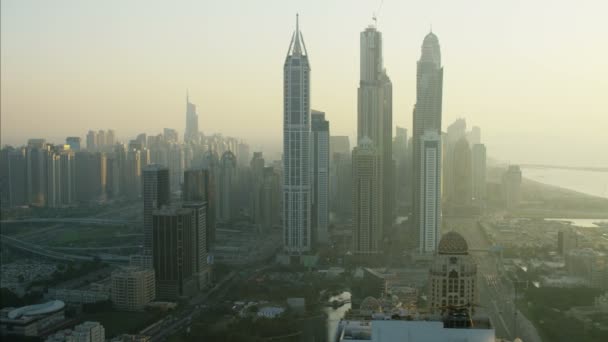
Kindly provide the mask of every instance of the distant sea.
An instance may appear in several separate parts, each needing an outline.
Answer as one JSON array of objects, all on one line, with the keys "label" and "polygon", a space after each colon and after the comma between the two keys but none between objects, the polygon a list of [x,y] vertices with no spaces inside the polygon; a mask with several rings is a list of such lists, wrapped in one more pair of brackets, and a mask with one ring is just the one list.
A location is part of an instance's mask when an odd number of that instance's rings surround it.
[{"label": "distant sea", "polygon": [[599,172],[572,170],[552,169],[522,168],[522,176],[534,181],[563,188],[598,197],[608,198],[608,172]]}]

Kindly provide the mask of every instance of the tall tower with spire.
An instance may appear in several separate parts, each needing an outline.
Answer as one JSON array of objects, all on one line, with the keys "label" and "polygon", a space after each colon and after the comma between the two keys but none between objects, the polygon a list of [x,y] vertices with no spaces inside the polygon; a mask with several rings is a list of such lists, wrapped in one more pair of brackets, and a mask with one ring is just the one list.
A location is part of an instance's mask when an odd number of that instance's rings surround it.
[{"label": "tall tower with spire", "polygon": [[[437,213],[437,219],[432,222],[432,229],[423,217],[423,210],[428,206],[424,203],[438,203],[441,199],[428,197],[440,197],[440,191],[435,191],[432,195],[422,193],[426,188],[424,182],[432,177],[428,176],[429,168],[423,165],[426,161],[424,153],[427,140],[423,140],[424,136],[432,136],[441,138],[442,105],[443,71],[439,42],[436,35],[431,32],[424,38],[421,51],[421,56],[417,64],[417,89],[416,102],[413,113],[413,179],[413,223],[420,231],[421,240],[423,235],[431,229],[435,230],[434,236],[439,236],[440,222],[440,212]],[[433,246],[427,246],[419,252],[434,252]],[[438,239],[432,239],[435,246]],[[437,149],[436,153],[440,153],[441,149]],[[437,189],[442,188],[439,183]],[[442,180],[437,178],[438,183]]]},{"label": "tall tower with spire", "polygon": [[360,34],[360,84],[358,90],[358,141],[366,137],[370,139],[379,158],[378,183],[380,193],[379,200],[381,201],[380,205],[383,209],[382,224],[388,227],[394,222],[394,203],[393,180],[394,165],[392,157],[392,83],[383,66],[382,49],[382,34],[373,26],[369,26]]},{"label": "tall tower with spire", "polygon": [[191,103],[189,100],[189,95],[187,91],[186,102],[187,106],[186,111],[186,126],[184,136],[184,141],[187,143],[194,142],[198,142],[199,136],[198,115],[196,112],[196,108],[195,104]]},{"label": "tall tower with spire", "polygon": [[307,53],[302,34],[299,30],[298,16],[296,16],[296,28],[290,43],[284,65],[284,78],[283,87],[284,91],[283,140],[283,161],[284,165],[283,184],[283,218],[284,232],[283,239],[285,252],[296,255],[306,253],[311,250],[311,174],[310,141],[311,131],[310,108],[310,67]]}]

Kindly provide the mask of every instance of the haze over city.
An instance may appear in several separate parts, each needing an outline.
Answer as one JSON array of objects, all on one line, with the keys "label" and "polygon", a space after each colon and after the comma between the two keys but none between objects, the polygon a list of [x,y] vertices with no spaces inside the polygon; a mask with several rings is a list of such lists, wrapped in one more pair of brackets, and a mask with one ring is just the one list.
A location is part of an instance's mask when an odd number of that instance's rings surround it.
[{"label": "haze over city", "polygon": [[4,0],[0,2],[0,340],[15,342],[397,342],[608,342],[608,107],[604,99],[608,86],[606,1],[374,0],[78,1]]},{"label": "haze over city", "polygon": [[604,19],[608,6],[605,1],[509,1],[497,3],[479,0],[453,1],[274,1],[254,2],[232,1],[106,1],[93,7],[89,1],[2,1],[1,46],[2,144],[22,144],[30,137],[43,137],[59,143],[65,135],[84,135],[88,129],[111,127],[125,140],[141,132],[153,133],[169,126],[183,133],[184,99],[188,88],[191,100],[198,104],[202,132],[238,136],[278,156],[280,143],[281,97],[281,65],[295,14],[300,13],[312,69],[311,108],[322,108],[332,121],[332,134],[354,136],[356,129],[356,101],[359,31],[377,18],[377,26],[384,34],[384,64],[393,82],[393,124],[411,129],[415,91],[415,64],[420,51],[420,38],[432,29],[440,39],[444,66],[444,128],[459,116],[484,128],[483,137],[494,158],[507,162],[584,166],[607,166],[608,155],[596,153],[591,147],[608,146],[606,106],[603,96],[608,83],[607,45],[602,43],[608,34]]}]

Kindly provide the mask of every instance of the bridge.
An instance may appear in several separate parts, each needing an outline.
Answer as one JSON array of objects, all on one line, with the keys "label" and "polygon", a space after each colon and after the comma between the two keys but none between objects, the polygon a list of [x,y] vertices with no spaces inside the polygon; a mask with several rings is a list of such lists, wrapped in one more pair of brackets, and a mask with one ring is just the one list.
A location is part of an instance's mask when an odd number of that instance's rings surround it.
[{"label": "bridge", "polygon": [[571,170],[582,171],[603,172],[608,172],[608,167],[589,167],[567,166],[551,165],[539,164],[518,164],[522,168],[547,169],[552,169]]},{"label": "bridge", "polygon": [[136,224],[140,221],[123,220],[117,219],[110,219],[88,218],[29,218],[27,219],[19,219],[1,220],[0,224],[8,224],[31,223],[77,223],[81,224],[104,225],[125,225]]},{"label": "bridge", "polygon": [[101,254],[90,256],[70,254],[53,251],[45,247],[27,242],[2,234],[0,234],[0,244],[43,257],[63,261],[94,261],[96,258],[103,261],[110,262],[124,263],[129,261],[129,257],[107,254]]}]

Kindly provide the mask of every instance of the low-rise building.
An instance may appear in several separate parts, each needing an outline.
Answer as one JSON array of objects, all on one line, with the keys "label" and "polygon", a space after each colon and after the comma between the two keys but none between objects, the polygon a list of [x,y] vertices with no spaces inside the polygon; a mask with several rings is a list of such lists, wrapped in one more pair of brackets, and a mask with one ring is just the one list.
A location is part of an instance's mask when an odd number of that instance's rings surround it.
[{"label": "low-rise building", "polygon": [[113,272],[111,277],[112,281],[112,294],[111,299],[115,308],[120,310],[135,311],[143,310],[145,306],[153,300],[156,296],[155,289],[155,273],[153,269],[147,269],[136,267],[125,267]]},{"label": "low-rise building", "polygon": [[46,303],[15,308],[5,308],[0,311],[0,334],[3,336],[9,336],[14,335],[32,337],[40,336],[45,332],[51,329],[60,322],[65,320],[65,303],[58,300],[54,300]]}]

